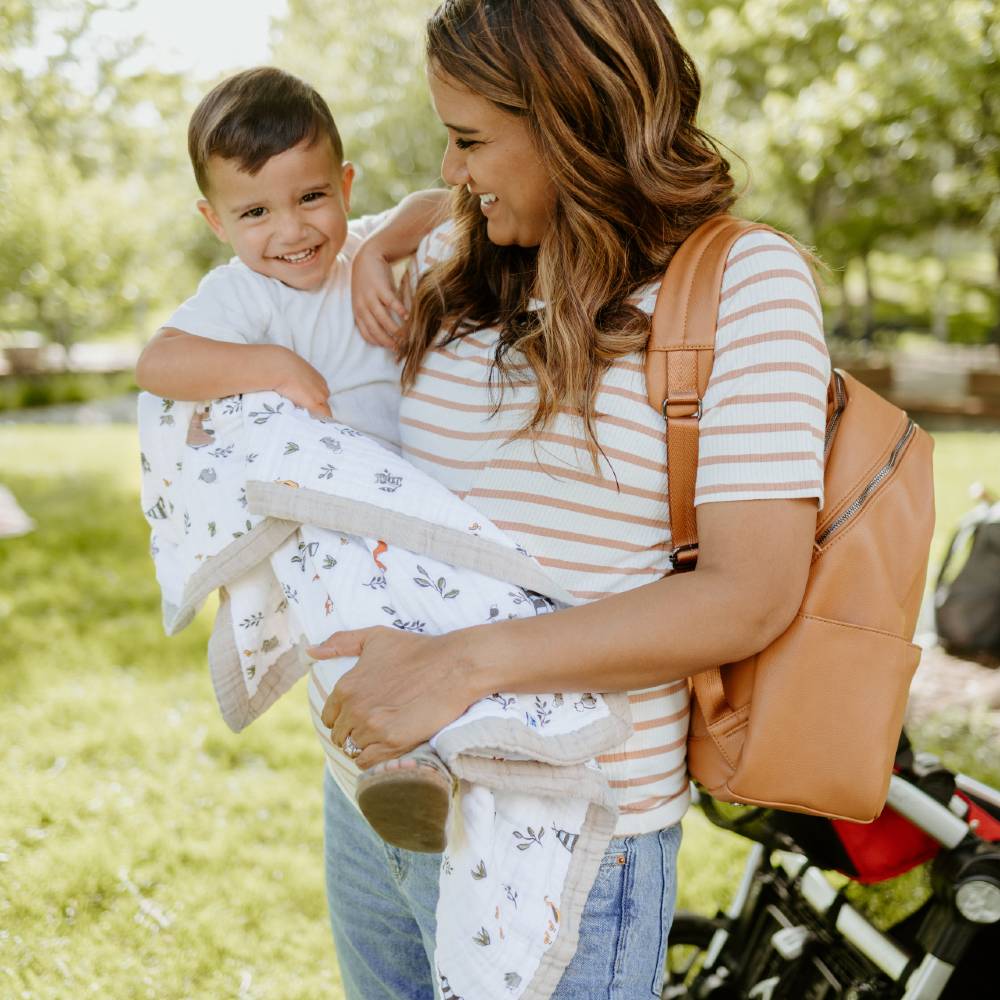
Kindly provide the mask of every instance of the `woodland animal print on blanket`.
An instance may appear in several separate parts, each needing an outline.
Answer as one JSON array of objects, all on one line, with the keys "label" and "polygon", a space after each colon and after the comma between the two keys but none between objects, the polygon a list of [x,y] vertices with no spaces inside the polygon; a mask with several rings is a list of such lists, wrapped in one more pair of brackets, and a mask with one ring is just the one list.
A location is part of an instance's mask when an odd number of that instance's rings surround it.
[{"label": "woodland animal print on blanket", "polygon": [[[431,634],[502,619],[550,613],[569,600],[531,557],[470,506],[392,452],[343,424],[314,419],[274,393],[256,393],[205,404],[180,403],[142,394],[139,403],[143,509],[152,529],[151,548],[162,593],[165,630],[171,635],[183,628],[214,589],[222,597],[209,650],[210,669],[223,717],[236,732],[250,723],[311,668],[301,649],[340,629],[379,625]],[[459,780],[459,799],[441,867],[436,964],[448,997],[482,1000],[549,998],[576,948],[580,915],[616,820],[615,798],[594,758],[624,740],[631,729],[626,696],[583,693],[520,695],[499,692],[475,704],[431,742]],[[313,718],[332,769],[342,782],[357,773],[318,718],[323,701],[353,658],[315,663],[308,686]]]}]

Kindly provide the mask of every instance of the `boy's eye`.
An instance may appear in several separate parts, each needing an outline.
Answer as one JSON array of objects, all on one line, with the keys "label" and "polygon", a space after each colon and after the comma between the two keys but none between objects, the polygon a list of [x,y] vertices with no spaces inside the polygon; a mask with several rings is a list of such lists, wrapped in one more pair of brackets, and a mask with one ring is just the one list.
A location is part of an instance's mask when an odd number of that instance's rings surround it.
[{"label": "boy's eye", "polygon": [[311,202],[324,198],[327,192],[319,191],[310,192],[303,196],[302,200],[305,202]]},{"label": "boy's eye", "polygon": [[460,138],[456,138],[455,143],[456,147],[461,150],[466,150],[478,144],[477,141]]},{"label": "boy's eye", "polygon": [[262,217],[266,210],[263,206],[259,206],[248,210],[242,214],[241,218],[246,218],[257,219]]}]

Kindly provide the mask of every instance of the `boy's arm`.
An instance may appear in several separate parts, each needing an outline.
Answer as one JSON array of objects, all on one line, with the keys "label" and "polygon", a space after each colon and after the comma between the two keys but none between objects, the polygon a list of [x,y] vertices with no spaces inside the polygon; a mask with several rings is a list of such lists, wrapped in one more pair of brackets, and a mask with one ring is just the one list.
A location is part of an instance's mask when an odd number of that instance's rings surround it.
[{"label": "boy's arm", "polygon": [[372,231],[357,250],[352,263],[352,299],[356,322],[364,339],[378,346],[394,349],[402,332],[401,323],[409,314],[399,297],[391,266],[395,262],[415,252],[421,240],[447,218],[450,192],[444,189],[432,189],[413,193],[404,198],[379,227]]},{"label": "boy's arm", "polygon": [[142,352],[136,367],[136,382],[139,387],[162,397],[180,400],[208,400],[247,392],[273,390],[316,416],[332,416],[328,403],[329,389],[323,376],[305,360],[287,348],[274,344],[238,344],[208,339],[168,327],[159,330]]}]

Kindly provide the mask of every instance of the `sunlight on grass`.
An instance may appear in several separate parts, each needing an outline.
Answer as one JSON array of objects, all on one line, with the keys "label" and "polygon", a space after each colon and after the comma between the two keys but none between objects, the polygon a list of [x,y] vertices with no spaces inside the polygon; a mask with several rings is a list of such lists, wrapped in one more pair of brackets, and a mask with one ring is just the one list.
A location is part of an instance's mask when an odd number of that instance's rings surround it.
[{"label": "sunlight on grass", "polygon": [[[39,526],[30,536],[0,542],[0,835],[0,996],[26,998],[263,998],[312,1000],[342,996],[325,914],[321,857],[321,755],[307,720],[304,691],[297,689],[240,737],[229,732],[218,715],[204,662],[211,608],[180,636],[167,641],[160,626],[158,591],[147,552],[148,534],[138,506],[138,463],[134,428],[21,427],[0,429],[0,475]],[[680,878],[680,906],[709,913],[726,904],[737,879],[748,842],[714,828],[696,811],[686,819]],[[968,481],[984,477],[999,489],[1000,435],[948,432],[937,435],[938,551],[964,508]],[[947,738],[938,748],[962,757],[976,749]]]}]

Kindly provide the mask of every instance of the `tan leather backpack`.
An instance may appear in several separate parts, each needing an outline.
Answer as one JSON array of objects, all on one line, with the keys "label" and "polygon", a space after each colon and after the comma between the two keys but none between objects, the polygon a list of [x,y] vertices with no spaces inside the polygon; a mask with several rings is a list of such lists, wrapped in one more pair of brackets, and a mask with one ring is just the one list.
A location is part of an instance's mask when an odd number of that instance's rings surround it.
[{"label": "tan leather backpack", "polygon": [[[876,818],[885,802],[909,687],[921,651],[910,643],[923,593],[933,522],[932,440],[906,414],[839,369],[829,385],[823,508],[818,516],[812,563],[802,605],[792,625],[775,642],[748,659],[707,670],[693,677],[688,759],[691,775],[715,798],[863,822]],[[648,401],[665,415],[668,450],[669,503],[674,569],[694,569],[697,557],[697,530],[694,500],[701,404],[711,372],[722,277],[730,247],[743,233],[768,227],[720,215],[701,226],[682,244],[670,265],[657,298],[646,359]]]}]

